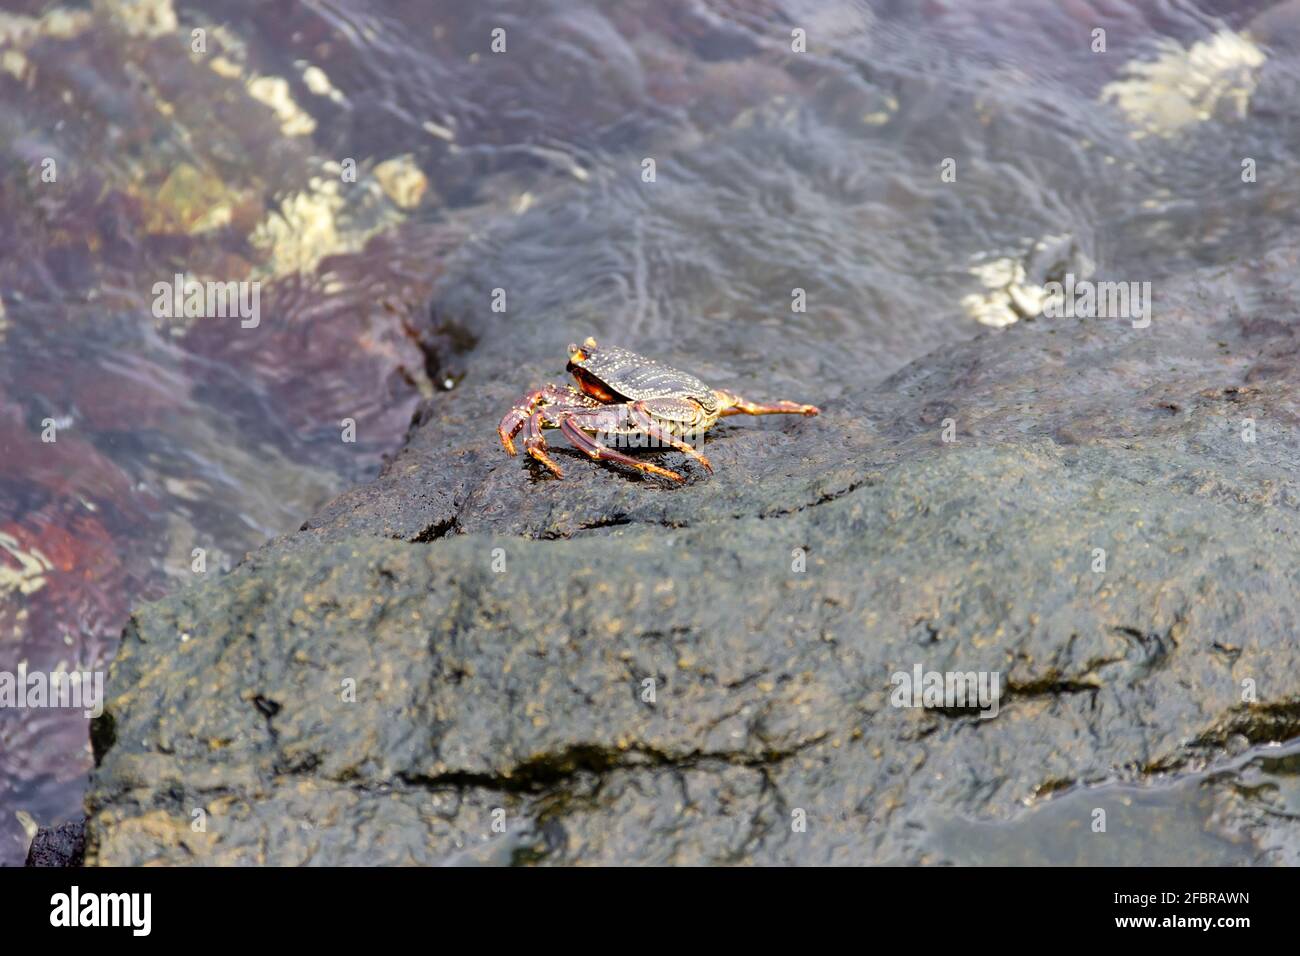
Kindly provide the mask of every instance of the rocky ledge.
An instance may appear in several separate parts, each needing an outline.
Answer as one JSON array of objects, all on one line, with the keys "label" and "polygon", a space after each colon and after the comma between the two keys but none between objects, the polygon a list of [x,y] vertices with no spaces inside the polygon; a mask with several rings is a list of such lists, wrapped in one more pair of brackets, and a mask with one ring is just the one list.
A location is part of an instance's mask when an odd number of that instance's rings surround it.
[{"label": "rocky ledge", "polygon": [[[824,404],[820,419],[726,420],[706,444],[717,473],[705,479],[676,453],[663,458],[695,476],[682,488],[589,462],[559,447],[565,481],[502,454],[493,425],[522,387],[556,375],[556,361],[477,376],[471,353],[464,382],[420,411],[406,446],[376,482],[341,496],[297,533],[273,542],[226,576],[137,610],[111,673],[106,713],[93,727],[97,764],[88,801],[89,864],[731,863],[1300,861],[1300,791],[1286,742],[1300,734],[1300,394],[1295,253],[1276,253],[1261,264],[1199,276],[1162,296],[1149,329],[1114,320],[1038,320],[951,344],[878,383],[795,381],[755,368],[713,384]],[[916,671],[997,673],[998,709],[897,707],[892,675]],[[1184,813],[1137,814],[1145,794],[1185,794]],[[562,358],[564,341],[548,341],[531,354]]]}]

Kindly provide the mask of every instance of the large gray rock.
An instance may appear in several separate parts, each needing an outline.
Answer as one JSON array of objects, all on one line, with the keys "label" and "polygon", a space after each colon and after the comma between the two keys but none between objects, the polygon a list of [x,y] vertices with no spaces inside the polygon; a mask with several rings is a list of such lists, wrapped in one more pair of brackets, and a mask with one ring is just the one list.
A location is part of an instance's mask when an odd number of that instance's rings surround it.
[{"label": "large gray rock", "polygon": [[[296,534],[272,543],[225,578],[139,609],[126,633],[95,736],[98,765],[88,802],[89,863],[828,862],[1204,862],[1300,860],[1294,769],[1260,749],[1300,735],[1300,486],[1300,375],[1294,324],[1296,255],[1278,252],[1263,263],[1201,277],[1165,294],[1150,329],[1113,321],[1039,321],[951,345],[878,384],[793,379],[775,361],[727,374],[705,361],[687,362],[714,382],[763,396],[829,403],[820,419],[729,420],[706,445],[717,473],[676,488],[569,455],[563,482],[501,452],[494,422],[525,386],[558,375],[564,346],[539,343],[517,372],[488,360],[420,413],[404,450],[376,482],[342,496]],[[922,670],[999,673],[999,713],[892,707],[892,674]],[[1096,809],[1108,811],[1107,833],[1093,833]]]}]

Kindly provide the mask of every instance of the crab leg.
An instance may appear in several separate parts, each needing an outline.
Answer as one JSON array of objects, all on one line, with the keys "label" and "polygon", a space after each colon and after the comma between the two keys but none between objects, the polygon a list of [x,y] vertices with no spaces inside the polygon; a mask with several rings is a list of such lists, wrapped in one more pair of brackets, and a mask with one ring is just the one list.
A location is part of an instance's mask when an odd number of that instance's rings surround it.
[{"label": "crab leg", "polygon": [[685,480],[682,476],[674,472],[624,454],[609,448],[581,430],[575,422],[582,412],[560,414],[560,429],[574,446],[595,460],[608,460],[617,462],[647,473],[656,475],[680,482]]},{"label": "crab leg", "polygon": [[524,426],[539,403],[577,405],[593,407],[598,406],[598,402],[571,386],[560,386],[549,384],[527,394],[500,420],[498,433],[503,446],[509,455],[514,456],[516,451],[513,439]]},{"label": "crab leg", "polygon": [[756,415],[779,414],[801,414],[807,416],[817,415],[820,411],[816,406],[797,403],[785,400],[772,403],[758,403],[749,401],[730,391],[719,389],[714,390],[722,407],[719,417],[740,414]]},{"label": "crab leg", "polygon": [[711,464],[707,458],[690,444],[678,438],[656,424],[642,402],[634,402],[629,407],[631,416],[639,428],[649,436],[695,459],[709,474],[713,471]]},{"label": "crab leg", "polygon": [[563,416],[570,414],[587,415],[600,415],[603,407],[598,405],[594,407],[580,407],[568,405],[548,405],[537,408],[524,422],[525,449],[527,454],[545,466],[558,478],[563,478],[563,472],[549,454],[549,449],[542,430],[546,427],[559,427]]},{"label": "crab leg", "polygon": [[559,467],[548,454],[548,447],[542,432],[545,417],[542,411],[538,410],[532,414],[527,421],[524,433],[525,439],[524,443],[526,452],[531,457],[540,462],[558,478],[563,478],[563,473]]}]

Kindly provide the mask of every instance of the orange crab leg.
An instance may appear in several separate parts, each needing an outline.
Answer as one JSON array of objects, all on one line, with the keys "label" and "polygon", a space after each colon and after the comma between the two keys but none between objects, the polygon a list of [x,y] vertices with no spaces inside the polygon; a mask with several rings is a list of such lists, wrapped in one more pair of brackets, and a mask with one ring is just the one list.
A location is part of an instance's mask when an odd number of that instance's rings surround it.
[{"label": "orange crab leg", "polygon": [[681,440],[656,424],[642,402],[634,402],[629,406],[632,417],[638,428],[651,437],[693,458],[710,474],[713,470],[711,464],[707,458],[690,444]]},{"label": "orange crab leg", "polygon": [[549,405],[536,409],[524,422],[525,449],[528,455],[541,463],[558,478],[563,478],[563,472],[549,454],[549,449],[542,430],[547,426],[558,427],[563,417],[570,414],[600,415],[601,409],[566,405]]},{"label": "orange crab leg", "polygon": [[757,403],[749,401],[734,393],[726,390],[715,389],[714,393],[717,397],[721,406],[720,417],[739,414],[757,415],[780,414],[798,414],[813,417],[821,411],[815,406],[786,401],[771,403]]},{"label": "orange crab leg", "polygon": [[548,454],[548,447],[542,432],[544,421],[543,412],[539,410],[533,413],[529,419],[525,431],[525,449],[528,455],[541,463],[547,468],[558,478],[563,478],[563,472]]},{"label": "orange crab leg", "polygon": [[573,414],[567,413],[560,416],[560,429],[573,445],[594,460],[608,460],[617,462],[644,472],[684,483],[684,478],[677,473],[623,454],[607,447],[581,430],[575,423]]}]

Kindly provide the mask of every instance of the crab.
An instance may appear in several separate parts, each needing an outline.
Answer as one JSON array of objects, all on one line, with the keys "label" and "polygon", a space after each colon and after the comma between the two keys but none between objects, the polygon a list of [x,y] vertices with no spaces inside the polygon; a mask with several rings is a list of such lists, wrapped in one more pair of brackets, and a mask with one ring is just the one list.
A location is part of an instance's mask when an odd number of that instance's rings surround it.
[{"label": "crab", "polygon": [[695,376],[623,348],[599,345],[590,336],[580,345],[569,345],[567,368],[579,386],[549,384],[528,393],[502,418],[497,432],[508,455],[516,455],[515,436],[523,430],[525,452],[560,479],[564,473],[551,457],[542,429],[558,428],[578,450],[595,460],[608,460],[679,483],[685,480],[681,474],[610,448],[595,435],[614,436],[619,444],[644,446],[653,443],[680,451],[712,474],[712,464],[687,438],[698,439],[721,417],[739,414],[757,415],[778,414],[818,415],[818,407],[787,401],[761,403],[749,401],[731,391],[711,388]]}]

